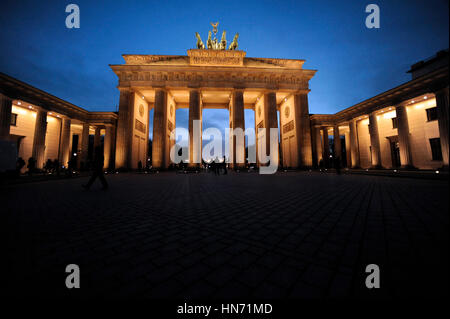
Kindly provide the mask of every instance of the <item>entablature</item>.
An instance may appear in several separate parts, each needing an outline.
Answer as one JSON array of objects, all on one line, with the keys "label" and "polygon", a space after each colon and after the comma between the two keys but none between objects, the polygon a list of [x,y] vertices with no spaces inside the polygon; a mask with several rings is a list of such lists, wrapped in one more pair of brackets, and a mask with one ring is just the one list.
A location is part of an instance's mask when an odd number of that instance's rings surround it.
[{"label": "entablature", "polygon": [[168,67],[162,68],[151,66],[110,66],[117,75],[119,79],[119,86],[124,87],[135,86],[188,87],[246,88],[254,88],[302,90],[309,90],[309,81],[316,72],[312,70],[302,70],[290,71],[274,69],[273,70],[240,68],[242,69],[220,67],[199,69],[190,67],[178,68]]}]

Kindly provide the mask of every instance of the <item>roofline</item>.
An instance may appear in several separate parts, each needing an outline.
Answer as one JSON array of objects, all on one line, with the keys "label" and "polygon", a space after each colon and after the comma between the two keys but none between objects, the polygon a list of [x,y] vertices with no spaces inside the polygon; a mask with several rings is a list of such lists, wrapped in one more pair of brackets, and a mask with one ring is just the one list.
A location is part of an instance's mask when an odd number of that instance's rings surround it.
[{"label": "roofline", "polygon": [[117,118],[117,113],[108,111],[104,112],[92,112],[78,106],[49,93],[35,87],[25,82],[19,80],[0,71],[0,80],[4,85],[0,85],[0,92],[8,96],[13,99],[21,100],[44,108],[79,120],[85,120],[94,115],[104,115],[110,118]]}]

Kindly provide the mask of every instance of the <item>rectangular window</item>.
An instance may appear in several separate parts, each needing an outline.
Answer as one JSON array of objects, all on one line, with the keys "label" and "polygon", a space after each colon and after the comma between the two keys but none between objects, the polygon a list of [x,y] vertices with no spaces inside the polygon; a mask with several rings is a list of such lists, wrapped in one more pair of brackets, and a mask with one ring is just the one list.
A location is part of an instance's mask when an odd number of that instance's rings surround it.
[{"label": "rectangular window", "polygon": [[397,117],[393,117],[395,118],[392,118],[392,127],[393,129],[397,129],[398,127],[398,121]]},{"label": "rectangular window", "polygon": [[438,161],[442,160],[442,154],[441,149],[440,138],[431,138],[433,139],[429,139],[430,144],[432,153],[432,160],[434,160]]},{"label": "rectangular window", "polygon": [[437,107],[433,107],[433,108],[426,109],[427,117],[427,121],[432,121],[437,120]]},{"label": "rectangular window", "polygon": [[13,113],[11,115],[11,121],[10,125],[15,126],[17,126],[17,114]]}]

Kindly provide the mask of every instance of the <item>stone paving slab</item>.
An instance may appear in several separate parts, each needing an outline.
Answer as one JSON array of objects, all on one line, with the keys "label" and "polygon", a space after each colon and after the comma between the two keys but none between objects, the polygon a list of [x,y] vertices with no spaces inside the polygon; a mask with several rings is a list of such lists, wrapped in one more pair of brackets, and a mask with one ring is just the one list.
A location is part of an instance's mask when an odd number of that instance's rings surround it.
[{"label": "stone paving slab", "polygon": [[[387,298],[419,296],[432,297],[448,293],[448,254],[449,214],[447,181],[384,177],[380,176],[323,174],[312,172],[288,172],[272,175],[244,174],[231,173],[225,177],[209,174],[120,174],[107,176],[111,188],[107,191],[100,191],[100,184],[95,184],[91,191],[81,190],[85,177],[2,187],[0,195],[2,206],[1,220],[6,246],[3,262],[6,267],[6,283],[2,287],[2,295],[71,296],[83,297],[218,298]],[[65,288],[65,266],[72,263],[80,265],[82,288],[76,291]],[[365,266],[373,262],[381,267],[381,289],[370,290],[365,287]]]}]

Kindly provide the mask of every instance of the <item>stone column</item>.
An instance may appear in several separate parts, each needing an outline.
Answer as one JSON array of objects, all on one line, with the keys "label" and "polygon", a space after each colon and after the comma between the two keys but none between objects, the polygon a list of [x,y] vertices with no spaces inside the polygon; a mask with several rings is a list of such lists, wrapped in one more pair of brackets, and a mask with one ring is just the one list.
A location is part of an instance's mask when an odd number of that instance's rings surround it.
[{"label": "stone column", "polygon": [[339,127],[338,125],[334,125],[333,130],[334,139],[333,144],[334,142],[334,151],[333,156],[334,158],[339,157],[340,160],[342,160],[341,156],[342,156],[341,140],[340,139]]},{"label": "stone column", "polygon": [[298,155],[298,159],[299,167],[307,168],[312,166],[312,154],[311,135],[311,131],[309,114],[308,97],[306,93],[299,93],[294,95],[295,122],[297,139]]},{"label": "stone column", "polygon": [[[245,132],[244,107],[243,90],[238,89],[238,90],[233,91],[232,97],[233,101],[233,107],[231,108],[230,117],[232,126],[231,129],[241,128],[243,132]],[[245,134],[243,139],[239,139],[233,135],[231,143],[232,147],[232,155],[231,161],[233,168],[245,166]]]},{"label": "stone column", "polygon": [[443,164],[444,170],[449,168],[449,86],[440,90],[435,93],[436,99],[438,118],[438,122],[440,137],[441,148],[442,152]]},{"label": "stone column", "polygon": [[350,132],[349,136],[349,140],[351,157],[351,163],[349,163],[349,167],[356,168],[360,167],[360,158],[358,141],[357,132],[357,124],[355,119],[354,119],[350,121],[349,126]]},{"label": "stone column", "polygon": [[399,146],[401,167],[404,168],[412,168],[412,160],[410,148],[409,134],[409,127],[406,109],[405,105],[396,106],[397,126]]},{"label": "stone column", "polygon": [[317,127],[313,129],[315,138],[315,149],[317,164],[316,162],[317,166],[319,166],[321,159],[323,162],[323,149],[322,138],[320,132],[321,129]]},{"label": "stone column", "polygon": [[101,146],[101,127],[97,126],[95,127],[94,144],[94,149],[99,146]]},{"label": "stone column", "polygon": [[41,169],[44,167],[45,159],[45,142],[47,126],[47,112],[40,109],[37,110],[35,125],[34,136],[33,141],[32,156],[36,161],[36,168]]},{"label": "stone column", "polygon": [[369,116],[369,133],[370,135],[371,149],[372,167],[377,168],[381,168],[381,155],[379,137],[377,118],[375,112],[372,112]]},{"label": "stone column", "polygon": [[194,120],[198,120],[201,121],[201,117],[200,92],[198,89],[191,89],[189,96],[189,167],[195,167],[200,165],[202,157],[202,139],[201,124],[200,127],[200,131],[198,136],[194,136]]},{"label": "stone column", "polygon": [[[266,144],[266,156],[270,151],[270,128],[275,128],[278,130],[277,106],[276,101],[276,92],[269,92],[264,94],[264,127],[266,130],[265,134]],[[274,159],[274,154],[270,154],[271,161],[279,161],[279,157]],[[278,139],[277,140],[277,145],[271,148],[275,147],[279,150]],[[263,164],[268,165],[269,163]]]},{"label": "stone column", "polygon": [[324,127],[322,128],[323,146],[323,161],[325,166],[326,166],[330,163],[330,159],[329,154],[330,156],[329,149],[328,128],[328,127]]},{"label": "stone column", "polygon": [[83,127],[81,141],[81,162],[83,162],[83,168],[86,168],[87,166],[88,158],[89,138],[89,128],[90,128],[89,124],[85,123],[83,123]]},{"label": "stone column", "polygon": [[127,89],[120,89],[120,95],[117,130],[116,147],[116,155],[115,164],[116,168],[129,168],[131,163],[131,148],[134,114],[134,102],[133,100],[134,94]]},{"label": "stone column", "polygon": [[113,169],[114,163],[113,159],[114,155],[115,133],[115,127],[111,125],[107,125],[105,129],[104,146],[104,167],[107,169]]},{"label": "stone column", "polygon": [[[150,111],[150,102],[147,101],[147,112],[145,117],[146,121],[146,132],[145,155],[145,160],[143,164],[144,169],[149,164],[148,162],[150,150],[149,149],[149,137]],[[114,126],[114,137],[116,134],[116,129]],[[113,150],[113,154],[115,154],[115,150]],[[113,166],[109,168],[111,169]]]},{"label": "stone column", "polygon": [[67,169],[68,166],[68,162],[70,157],[70,144],[71,120],[67,118],[63,118],[62,120],[61,131],[60,140],[59,155],[59,159],[60,165],[64,165]]},{"label": "stone column", "polygon": [[254,118],[255,136],[255,143],[256,161],[256,167],[259,167],[260,163],[259,157],[258,154],[258,129],[257,124],[258,126],[257,119],[257,110],[256,103],[253,108],[254,112]]},{"label": "stone column", "polygon": [[156,168],[164,168],[166,161],[165,157],[166,151],[166,140],[167,106],[167,94],[166,90],[162,89],[157,89],[155,93],[154,114],[153,127],[152,156],[152,166]]},{"label": "stone column", "polygon": [[[316,129],[317,128],[313,127],[311,129],[311,141],[312,155],[312,159],[313,167],[317,167],[319,162],[317,154],[317,138]],[[283,140],[282,137],[281,140]]]},{"label": "stone column", "polygon": [[9,139],[10,133],[11,117],[12,103],[12,99],[0,93],[0,140],[4,140]]},{"label": "stone column", "polygon": [[345,140],[346,158],[346,168],[351,167],[351,153],[350,138],[350,134],[347,130],[345,133]]}]

